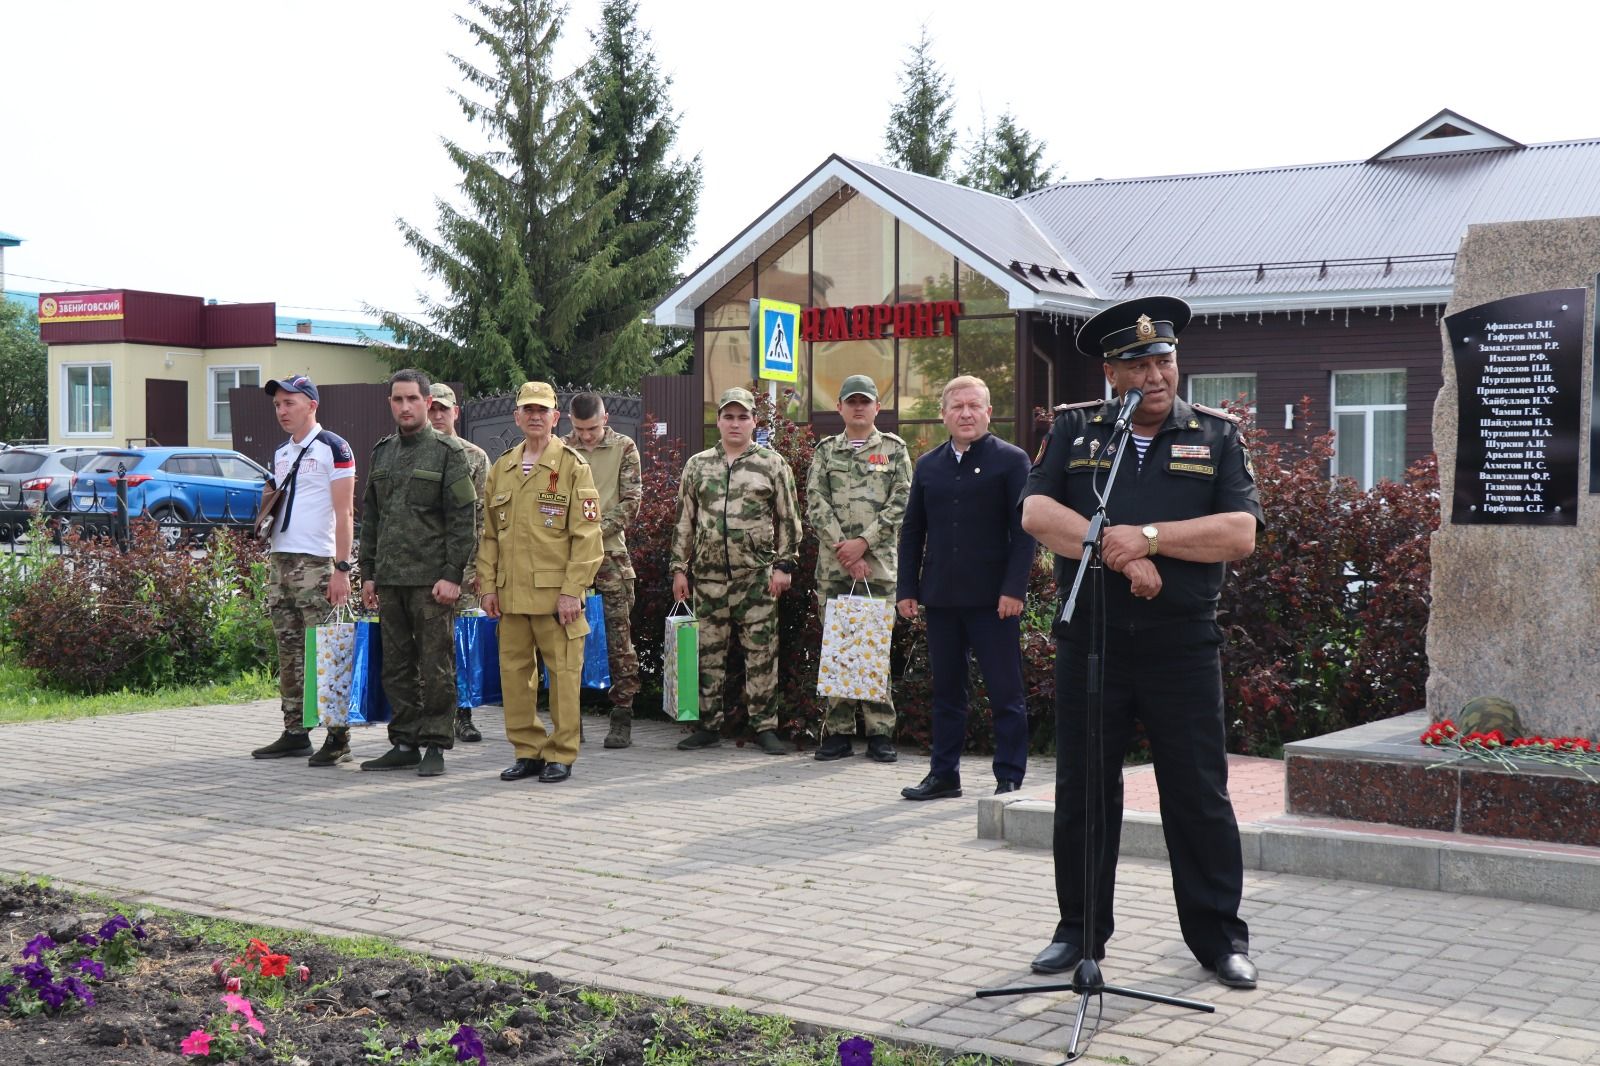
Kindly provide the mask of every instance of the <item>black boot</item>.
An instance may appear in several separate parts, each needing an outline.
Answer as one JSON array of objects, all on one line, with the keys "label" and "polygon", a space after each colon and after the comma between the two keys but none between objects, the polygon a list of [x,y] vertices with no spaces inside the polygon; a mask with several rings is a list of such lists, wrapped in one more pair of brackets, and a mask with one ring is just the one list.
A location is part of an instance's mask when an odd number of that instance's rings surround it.
[{"label": "black boot", "polygon": [[347,727],[329,727],[322,749],[308,758],[308,765],[315,767],[325,767],[334,766],[351,758],[349,743],[349,732]]},{"label": "black boot", "polygon": [[472,721],[472,708],[460,708],[458,710],[454,729],[456,738],[464,742],[477,742],[482,740],[482,735]]},{"label": "black boot", "polygon": [[270,744],[252,751],[252,757],[258,759],[272,759],[304,754],[311,751],[312,744],[308,734],[304,732],[291,732],[286,730],[278,739]]}]

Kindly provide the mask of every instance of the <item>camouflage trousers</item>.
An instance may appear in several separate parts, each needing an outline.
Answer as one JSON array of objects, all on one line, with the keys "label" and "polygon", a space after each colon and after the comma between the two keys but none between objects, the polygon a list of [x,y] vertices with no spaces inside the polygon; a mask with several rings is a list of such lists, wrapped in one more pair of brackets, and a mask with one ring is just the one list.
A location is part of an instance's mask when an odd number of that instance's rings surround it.
[{"label": "camouflage trousers", "polygon": [[635,600],[635,578],[625,575],[629,567],[627,552],[607,552],[593,584],[602,597],[611,682],[610,697],[614,706],[630,708],[639,689],[639,662],[631,637],[631,616]]},{"label": "camouflage trousers", "polygon": [[460,596],[455,605],[456,613],[466,613],[480,609],[480,601],[478,596],[471,591],[473,584],[476,579],[476,564],[475,559],[464,569]]},{"label": "camouflage trousers", "polygon": [[436,746],[447,750],[453,747],[457,697],[454,637],[455,608],[435,602],[431,586],[378,586],[380,631],[382,644],[382,684],[395,713],[387,728],[390,744],[406,744],[416,747]]},{"label": "camouflage trousers", "polygon": [[694,581],[695,606],[699,624],[700,728],[716,731],[722,726],[727,655],[736,625],[745,660],[746,676],[745,695],[750,723],[755,732],[776,729],[778,722],[773,703],[779,675],[778,604],[769,591],[766,570],[736,576],[732,582],[721,576],[695,576]]},{"label": "camouflage trousers", "polygon": [[267,603],[278,651],[281,708],[285,732],[306,733],[303,723],[305,666],[305,631],[323,622],[331,610],[327,594],[334,559],[302,554],[273,552],[270,556],[270,570]]},{"label": "camouflage trousers", "polygon": [[[822,736],[837,734],[849,736],[855,734],[857,714],[859,713],[867,736],[893,736],[896,713],[891,699],[884,703],[827,697]],[[854,581],[847,575],[838,574],[829,576],[819,574],[817,578],[818,611],[825,622],[827,602],[830,598],[850,594],[853,586],[857,595],[866,595],[869,591],[863,582]],[[870,591],[892,596],[892,586],[885,594],[880,585]]]}]

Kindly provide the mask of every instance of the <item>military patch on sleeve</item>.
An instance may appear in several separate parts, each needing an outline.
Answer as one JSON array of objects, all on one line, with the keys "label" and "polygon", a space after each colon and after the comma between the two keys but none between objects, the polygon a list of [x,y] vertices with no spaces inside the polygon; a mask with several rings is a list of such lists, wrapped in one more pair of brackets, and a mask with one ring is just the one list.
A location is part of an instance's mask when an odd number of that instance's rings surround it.
[{"label": "military patch on sleeve", "polygon": [[1033,461],[1034,466],[1039,465],[1042,461],[1048,448],[1053,430],[1046,432],[1040,443]]},{"label": "military patch on sleeve", "polygon": [[593,522],[597,522],[600,520],[599,501],[593,498],[584,498],[582,501],[582,512],[584,519]]}]

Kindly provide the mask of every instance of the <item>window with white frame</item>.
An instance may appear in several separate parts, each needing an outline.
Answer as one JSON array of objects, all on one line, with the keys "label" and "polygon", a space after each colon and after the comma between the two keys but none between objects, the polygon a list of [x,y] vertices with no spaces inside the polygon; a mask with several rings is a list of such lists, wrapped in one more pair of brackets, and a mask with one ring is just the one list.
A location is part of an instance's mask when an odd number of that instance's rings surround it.
[{"label": "window with white frame", "polygon": [[231,439],[232,434],[231,413],[228,390],[234,388],[259,387],[261,383],[260,366],[255,366],[212,367],[209,374],[209,434],[210,438]]},{"label": "window with white frame", "polygon": [[1335,434],[1335,453],[1332,463],[1332,474],[1353,478],[1365,490],[1382,480],[1400,481],[1404,478],[1405,464],[1406,371],[1402,370],[1376,371],[1338,372],[1333,375],[1332,417]]},{"label": "window with white frame", "polygon": [[112,427],[112,367],[110,363],[68,365],[63,366],[65,413],[64,421],[66,435],[109,435]]},{"label": "window with white frame", "polygon": [[1191,404],[1198,404],[1215,409],[1223,409],[1229,404],[1244,403],[1253,415],[1256,409],[1256,373],[1238,373],[1234,374],[1190,374],[1188,380],[1188,399]]}]

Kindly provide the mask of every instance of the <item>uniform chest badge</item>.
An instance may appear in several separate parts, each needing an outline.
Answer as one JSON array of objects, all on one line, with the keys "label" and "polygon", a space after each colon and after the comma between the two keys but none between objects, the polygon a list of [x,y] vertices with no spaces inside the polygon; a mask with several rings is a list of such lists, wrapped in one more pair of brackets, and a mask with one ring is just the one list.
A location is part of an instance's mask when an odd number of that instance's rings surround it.
[{"label": "uniform chest badge", "polygon": [[587,498],[582,501],[582,514],[585,519],[592,522],[598,522],[600,517],[599,512],[599,501],[591,498]]},{"label": "uniform chest badge", "polygon": [[565,507],[557,504],[543,503],[538,507],[541,513],[547,515],[559,517],[565,513]]},{"label": "uniform chest badge", "polygon": [[549,476],[548,491],[553,493],[557,490],[559,479],[559,471],[552,471]]},{"label": "uniform chest badge", "polygon": [[1211,449],[1209,445],[1182,445],[1174,444],[1171,448],[1171,457],[1181,459],[1209,459],[1211,455]]},{"label": "uniform chest badge", "polygon": [[1094,458],[1100,447],[1101,442],[1098,440],[1090,440],[1088,449],[1090,458]]},{"label": "uniform chest badge", "polygon": [[1081,435],[1076,437],[1072,443],[1073,448],[1083,445],[1085,438]]},{"label": "uniform chest badge", "polygon": [[868,464],[875,468],[886,468],[888,465],[888,457],[883,454],[872,454],[868,456]]}]

